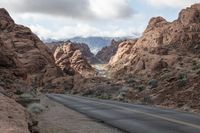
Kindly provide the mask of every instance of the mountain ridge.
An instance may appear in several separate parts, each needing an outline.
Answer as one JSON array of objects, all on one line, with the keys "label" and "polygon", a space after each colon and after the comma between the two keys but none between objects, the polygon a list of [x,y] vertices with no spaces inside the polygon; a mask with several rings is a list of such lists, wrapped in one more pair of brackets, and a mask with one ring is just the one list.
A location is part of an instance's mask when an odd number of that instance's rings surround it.
[{"label": "mountain ridge", "polygon": [[90,48],[92,52],[92,53],[97,54],[97,52],[101,50],[102,48],[107,46],[110,45],[113,39],[117,41],[120,40],[129,39],[133,39],[139,36],[135,35],[133,36],[117,37],[110,37],[94,36],[84,37],[78,36],[71,38],[61,39],[55,40],[57,39],[44,39],[43,42],[47,44],[49,43],[64,42],[69,40],[76,43],[83,43],[87,44]]}]

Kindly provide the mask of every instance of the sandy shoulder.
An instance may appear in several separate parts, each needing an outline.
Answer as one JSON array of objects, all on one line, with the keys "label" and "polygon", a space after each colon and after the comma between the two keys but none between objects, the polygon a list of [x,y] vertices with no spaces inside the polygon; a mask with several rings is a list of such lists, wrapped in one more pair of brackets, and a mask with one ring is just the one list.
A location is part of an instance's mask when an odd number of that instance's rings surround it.
[{"label": "sandy shoulder", "polygon": [[42,96],[41,99],[41,103],[45,108],[46,106],[46,111],[39,115],[38,119],[39,121],[39,126],[41,133],[123,133],[123,132],[118,130],[118,129],[111,127],[107,125],[94,120],[84,115],[67,108],[60,104],[53,101],[46,97]]}]

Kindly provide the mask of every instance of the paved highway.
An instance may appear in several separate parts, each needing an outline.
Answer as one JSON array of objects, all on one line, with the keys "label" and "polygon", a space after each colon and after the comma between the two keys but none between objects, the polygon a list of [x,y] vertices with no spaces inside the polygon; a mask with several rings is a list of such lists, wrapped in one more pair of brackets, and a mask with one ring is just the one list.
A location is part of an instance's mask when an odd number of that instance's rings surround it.
[{"label": "paved highway", "polygon": [[143,105],[138,105],[118,102],[116,101],[102,100],[83,97],[57,94],[48,94],[47,96],[51,99],[60,103],[67,107],[77,111],[95,119],[102,121],[110,125],[130,133],[200,133],[200,115],[196,114],[181,112],[173,110],[168,109],[164,109]]}]

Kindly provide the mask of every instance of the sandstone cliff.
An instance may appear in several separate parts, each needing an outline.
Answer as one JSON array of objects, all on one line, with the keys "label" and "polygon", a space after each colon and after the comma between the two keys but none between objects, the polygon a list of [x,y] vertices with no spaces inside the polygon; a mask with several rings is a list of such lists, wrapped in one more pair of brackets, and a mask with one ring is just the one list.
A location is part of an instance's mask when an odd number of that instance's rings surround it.
[{"label": "sandstone cliff", "polygon": [[[186,106],[197,109],[200,109],[200,104],[198,95],[200,95],[200,83],[198,79],[200,78],[200,10],[200,4],[195,4],[190,7],[185,9],[180,12],[178,19],[172,22],[167,22],[164,18],[160,17],[152,18],[149,23],[146,29],[141,37],[135,40],[131,40],[125,41],[120,44],[116,54],[112,58],[109,63],[109,67],[115,76],[119,78],[127,74],[136,76],[143,80],[144,86],[146,86],[143,91],[135,92],[133,91],[129,97],[135,100],[144,99],[144,97],[148,97],[153,103],[167,106],[178,107],[182,107]],[[156,84],[153,88],[152,84]]]},{"label": "sandstone cliff", "polygon": [[54,53],[57,47],[61,46],[66,43],[72,43],[75,48],[79,50],[80,50],[80,53],[81,51],[83,57],[86,59],[87,59],[88,63],[93,64],[100,63],[99,59],[95,57],[95,56],[91,51],[88,45],[84,43],[78,43],[69,41],[63,42],[65,41],[60,41],[58,42],[46,43],[46,45],[50,48],[53,53]]},{"label": "sandstone cliff", "polygon": [[32,90],[42,87],[52,89],[49,87],[53,80],[63,75],[62,71],[55,64],[55,62],[51,52],[36,35],[32,33],[30,29],[21,25],[15,24],[15,23],[6,10],[1,8],[0,11],[0,85],[3,89],[5,95],[12,97],[15,93],[21,93]]},{"label": "sandstone cliff", "polygon": [[88,52],[85,52],[84,47],[78,44],[78,45],[73,43],[69,41],[58,47],[56,49],[54,53],[54,56],[56,63],[63,71],[64,72],[69,75],[74,75],[77,73],[81,74],[82,75],[88,77],[86,76],[91,76],[95,74],[95,70],[92,67],[88,62],[86,58],[84,57],[88,56],[86,57],[90,56]]},{"label": "sandstone cliff", "polygon": [[112,56],[116,54],[119,44],[123,41],[118,41],[112,40],[110,45],[103,48],[96,54],[96,58],[97,58],[103,63],[108,63]]},{"label": "sandstone cliff", "polygon": [[20,105],[13,100],[5,96],[0,93],[0,109],[1,107],[0,116],[0,126],[1,124],[0,131],[2,133],[29,133],[28,122],[28,115],[25,109]]}]

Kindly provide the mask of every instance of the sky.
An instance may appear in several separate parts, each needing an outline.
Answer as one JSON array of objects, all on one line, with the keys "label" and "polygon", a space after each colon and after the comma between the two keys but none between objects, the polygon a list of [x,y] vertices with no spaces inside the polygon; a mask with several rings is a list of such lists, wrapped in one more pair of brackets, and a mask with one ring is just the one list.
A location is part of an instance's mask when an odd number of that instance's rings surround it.
[{"label": "sky", "polygon": [[177,19],[180,10],[200,1],[200,0],[0,0],[0,7],[7,9],[12,17],[16,23],[21,24],[27,26],[42,39],[60,39],[69,38],[77,36],[87,37],[90,36],[118,37],[131,36],[139,35],[143,32],[147,25],[151,17],[162,16],[168,21],[172,21]]}]

